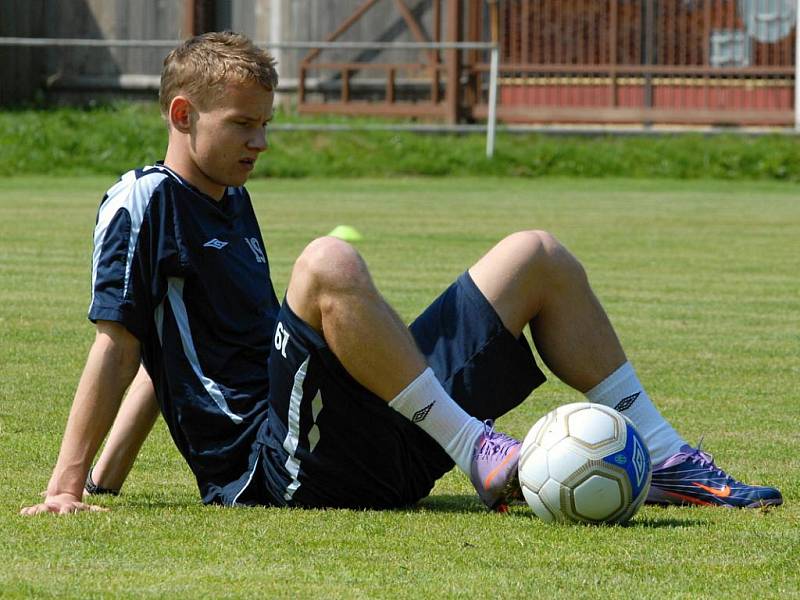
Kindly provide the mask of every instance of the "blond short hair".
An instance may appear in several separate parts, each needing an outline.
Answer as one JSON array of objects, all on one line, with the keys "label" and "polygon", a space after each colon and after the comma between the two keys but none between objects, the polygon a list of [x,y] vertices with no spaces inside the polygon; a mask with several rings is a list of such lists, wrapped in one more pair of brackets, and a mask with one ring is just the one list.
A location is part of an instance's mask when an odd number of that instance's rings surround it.
[{"label": "blond short hair", "polygon": [[276,62],[270,54],[259,48],[247,36],[229,31],[206,33],[190,38],[174,49],[165,58],[161,76],[159,99],[162,116],[168,120],[169,107],[176,96],[185,95],[202,109],[206,108],[223,94],[227,83],[255,82],[273,92],[278,86],[278,76],[275,67]]}]

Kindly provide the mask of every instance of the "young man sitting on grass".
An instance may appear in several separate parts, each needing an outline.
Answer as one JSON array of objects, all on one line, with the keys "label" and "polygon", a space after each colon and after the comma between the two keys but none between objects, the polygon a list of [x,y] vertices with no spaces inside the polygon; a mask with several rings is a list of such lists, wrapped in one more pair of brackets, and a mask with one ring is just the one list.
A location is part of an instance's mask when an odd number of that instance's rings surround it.
[{"label": "young man sitting on grass", "polygon": [[[88,470],[141,363],[143,367],[100,464],[120,482],[155,417],[153,392],[175,443],[193,471],[204,503],[320,507],[390,508],[411,505],[429,494],[436,480],[456,465],[470,478],[481,500],[493,510],[520,496],[516,473],[520,442],[492,429],[491,422],[523,401],[545,379],[522,332],[529,325],[537,353],[554,374],[591,400],[625,411],[639,429],[656,464],[650,498],[652,502],[756,506],[782,503],[778,489],[740,484],[714,465],[710,456],[688,445],[658,413],[640,384],[580,264],[550,233],[526,230],[507,236],[467,270],[408,329],[377,291],[363,260],[349,244],[330,236],[312,241],[297,258],[282,306],[274,294],[263,240],[244,184],[264,149],[277,80],[273,59],[240,34],[210,33],[188,40],[166,56],[159,97],[170,135],[164,162],[128,172],[107,192],[100,207],[94,237],[91,318],[97,330],[73,403],[58,459],[43,502],[21,510],[26,515],[98,509],[81,501]],[[98,468],[94,488],[113,486]]]}]

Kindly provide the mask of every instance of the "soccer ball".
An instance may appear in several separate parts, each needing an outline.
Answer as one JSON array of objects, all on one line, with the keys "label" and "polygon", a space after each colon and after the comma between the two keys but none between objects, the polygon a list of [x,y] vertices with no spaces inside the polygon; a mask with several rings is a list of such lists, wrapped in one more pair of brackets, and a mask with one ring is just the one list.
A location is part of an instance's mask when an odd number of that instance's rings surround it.
[{"label": "soccer ball", "polygon": [[624,523],[633,516],[645,499],[649,488],[652,469],[649,454],[641,437],[629,419],[612,408],[588,402],[580,402],[560,406],[537,421],[526,436],[522,444],[519,463],[519,479],[525,499],[536,515],[547,522]]}]

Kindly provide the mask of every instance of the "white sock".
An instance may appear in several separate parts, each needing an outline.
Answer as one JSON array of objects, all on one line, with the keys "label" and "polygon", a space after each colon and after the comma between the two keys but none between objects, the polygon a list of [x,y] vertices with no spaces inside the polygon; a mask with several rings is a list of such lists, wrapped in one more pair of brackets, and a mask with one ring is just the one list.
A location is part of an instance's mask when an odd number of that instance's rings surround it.
[{"label": "white sock", "polygon": [[469,415],[447,394],[431,369],[427,368],[389,403],[389,406],[421,428],[437,442],[463,471],[469,475],[474,448],[479,436],[484,432],[483,424],[477,419]]},{"label": "white sock", "polygon": [[603,381],[585,394],[589,401],[609,406],[621,412],[632,421],[643,438],[650,452],[652,464],[658,464],[677,452],[686,443],[658,411],[643,388],[631,364],[626,362]]}]

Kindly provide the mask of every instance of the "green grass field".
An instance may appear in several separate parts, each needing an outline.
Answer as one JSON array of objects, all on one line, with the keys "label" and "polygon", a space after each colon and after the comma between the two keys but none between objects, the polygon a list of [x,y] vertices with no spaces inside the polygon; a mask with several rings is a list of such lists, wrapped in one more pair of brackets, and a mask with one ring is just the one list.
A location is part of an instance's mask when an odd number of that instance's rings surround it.
[{"label": "green grass field", "polygon": [[[705,434],[704,444],[722,466],[743,480],[780,486],[787,504],[770,511],[645,507],[628,527],[552,526],[538,521],[521,507],[504,516],[483,511],[465,476],[454,471],[440,481],[431,497],[412,510],[381,512],[227,509],[201,506],[191,475],[171,443],[163,423],[156,425],[119,499],[100,499],[110,513],[27,519],[16,515],[46,487],[74,389],[94,332],[84,315],[89,303],[91,238],[97,204],[111,181],[107,178],[29,178],[0,180],[0,554],[0,597],[355,598],[513,597],[518,598],[637,598],[800,597],[800,457],[800,202],[796,184],[674,180],[508,179],[256,180],[250,187],[267,242],[276,288],[281,296],[294,258],[308,241],[345,222],[365,235],[359,246],[384,294],[408,321],[495,241],[516,228],[544,228],[553,232],[581,258],[648,391],[672,423],[693,443]],[[520,437],[544,411],[582,396],[553,380],[499,424]]]}]

